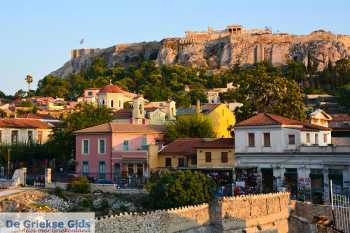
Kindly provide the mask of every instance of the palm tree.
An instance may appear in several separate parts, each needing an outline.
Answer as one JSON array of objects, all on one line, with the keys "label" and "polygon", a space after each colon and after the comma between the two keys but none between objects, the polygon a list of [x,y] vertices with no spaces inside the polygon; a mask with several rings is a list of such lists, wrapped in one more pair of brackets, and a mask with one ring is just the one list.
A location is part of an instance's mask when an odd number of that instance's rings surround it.
[{"label": "palm tree", "polygon": [[26,75],[25,81],[28,83],[28,94],[30,91],[30,86],[33,81],[33,77],[30,75]]}]

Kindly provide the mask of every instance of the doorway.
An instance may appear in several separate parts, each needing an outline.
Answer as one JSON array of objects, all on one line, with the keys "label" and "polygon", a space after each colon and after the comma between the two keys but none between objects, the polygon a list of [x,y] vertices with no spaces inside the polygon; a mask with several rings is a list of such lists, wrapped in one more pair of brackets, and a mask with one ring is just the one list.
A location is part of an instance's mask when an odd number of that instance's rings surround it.
[{"label": "doorway", "polygon": [[271,168],[263,168],[261,169],[262,177],[262,192],[265,193],[270,193],[274,191],[273,188],[273,169]]},{"label": "doorway", "polygon": [[121,170],[120,165],[119,163],[115,163],[114,166],[114,177],[113,175],[114,182],[119,184],[120,183],[121,175]]},{"label": "doorway", "polygon": [[285,175],[285,183],[287,190],[288,191],[289,191],[291,195],[291,199],[297,200],[298,188],[298,179],[297,168],[286,168]]}]

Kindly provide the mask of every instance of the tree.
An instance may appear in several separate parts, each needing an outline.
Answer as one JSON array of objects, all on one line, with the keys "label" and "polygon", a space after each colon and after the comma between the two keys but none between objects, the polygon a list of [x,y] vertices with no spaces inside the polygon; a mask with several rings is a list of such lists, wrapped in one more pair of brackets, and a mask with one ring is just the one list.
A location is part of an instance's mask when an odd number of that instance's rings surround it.
[{"label": "tree", "polygon": [[27,75],[25,79],[26,83],[27,81],[28,87],[28,93],[30,90],[30,86],[33,81],[33,77],[31,75]]},{"label": "tree", "polygon": [[181,206],[189,205],[193,205],[211,202],[215,188],[215,184],[213,180],[209,177],[199,172],[185,171],[177,171],[175,172],[167,172],[163,174],[153,174],[146,188],[149,193],[148,199],[148,203],[150,207],[156,209],[173,208]]},{"label": "tree", "polygon": [[339,88],[337,95],[338,96],[338,100],[341,106],[343,106],[346,112],[348,112],[350,115],[350,83],[346,85],[345,85],[341,88]]},{"label": "tree", "polygon": [[72,132],[81,129],[109,122],[112,120],[112,117],[109,109],[104,106],[97,106],[89,104],[83,104],[79,106],[78,107],[77,111],[74,112],[68,115],[64,118],[65,123],[67,128],[66,129],[67,131]]},{"label": "tree", "polygon": [[28,93],[23,90],[22,89],[18,90],[15,94],[15,98],[22,98],[26,97],[27,94]]},{"label": "tree", "polygon": [[286,69],[286,76],[287,78],[298,82],[299,83],[305,81],[306,77],[306,68],[303,62],[299,61],[290,61],[287,66]]},{"label": "tree", "polygon": [[249,118],[256,112],[267,112],[272,113],[286,117],[301,120],[305,118],[303,93],[297,82],[281,77],[278,72],[273,73],[269,73],[266,68],[258,65],[249,70],[243,71],[236,77],[234,83],[238,88],[223,95],[223,100],[231,102],[235,101],[243,104],[244,105],[236,110],[236,116],[238,121]]},{"label": "tree", "polygon": [[168,142],[175,140],[177,138],[184,138],[188,137],[197,138],[210,138],[215,136],[212,125],[210,121],[207,117],[200,115],[195,114],[188,117],[187,116],[183,117],[178,117],[176,121],[169,123],[166,128],[166,129],[165,137]]},{"label": "tree", "polygon": [[4,92],[0,91],[0,98],[6,98],[6,96]]},{"label": "tree", "polygon": [[61,98],[66,97],[69,91],[69,86],[66,80],[65,80],[61,78],[50,75],[48,75],[38,82],[38,85],[37,94],[43,96],[59,97]]}]

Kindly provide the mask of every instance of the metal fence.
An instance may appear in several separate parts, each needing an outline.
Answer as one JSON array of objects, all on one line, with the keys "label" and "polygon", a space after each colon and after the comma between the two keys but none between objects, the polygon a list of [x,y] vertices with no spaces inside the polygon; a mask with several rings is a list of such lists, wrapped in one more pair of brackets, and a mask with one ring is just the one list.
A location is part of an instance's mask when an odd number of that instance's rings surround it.
[{"label": "metal fence", "polygon": [[53,172],[52,175],[52,182],[57,182],[70,183],[78,177],[83,176],[87,177],[89,181],[89,182],[97,184],[114,184],[116,187],[121,189],[126,188],[135,188],[142,189],[146,183],[147,181],[146,177],[142,176],[133,175],[131,176],[115,176],[115,174],[109,173],[100,174],[96,173],[81,174],[75,173],[69,173]]},{"label": "metal fence", "polygon": [[334,189],[333,188],[332,181],[330,182],[331,194],[331,202],[333,215],[334,223],[334,228],[339,232],[350,233],[350,197],[342,194],[335,193]]}]

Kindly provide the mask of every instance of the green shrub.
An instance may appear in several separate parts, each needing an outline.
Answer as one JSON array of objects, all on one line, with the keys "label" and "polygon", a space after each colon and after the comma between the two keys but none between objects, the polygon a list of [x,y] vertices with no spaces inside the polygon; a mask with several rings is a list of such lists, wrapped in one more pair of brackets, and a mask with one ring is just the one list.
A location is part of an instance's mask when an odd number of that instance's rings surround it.
[{"label": "green shrub", "polygon": [[64,192],[62,188],[57,186],[56,186],[53,192],[54,194],[55,195],[61,198],[64,198]]},{"label": "green shrub", "polygon": [[175,172],[169,172],[162,174],[157,174],[152,176],[149,182],[146,187],[147,191],[149,191],[148,200],[149,207],[154,209],[167,208],[172,208],[187,205],[193,205],[210,202],[213,197],[215,186],[215,184],[212,179],[204,174],[199,172],[185,171],[179,171]]},{"label": "green shrub", "polygon": [[79,203],[80,206],[86,208],[91,208],[92,206],[92,202],[91,200],[87,198],[83,198]]},{"label": "green shrub", "polygon": [[67,190],[78,193],[89,193],[90,191],[90,185],[88,179],[85,177],[80,177],[76,179],[71,183],[69,185],[68,183]]}]

